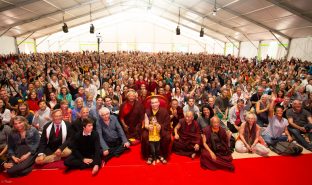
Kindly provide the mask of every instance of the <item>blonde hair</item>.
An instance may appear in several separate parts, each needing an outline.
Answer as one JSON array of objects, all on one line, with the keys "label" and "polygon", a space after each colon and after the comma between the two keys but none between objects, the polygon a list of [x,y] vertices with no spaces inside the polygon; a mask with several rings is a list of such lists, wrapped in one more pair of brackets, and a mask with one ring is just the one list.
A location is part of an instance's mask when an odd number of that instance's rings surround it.
[{"label": "blonde hair", "polygon": [[13,118],[13,131],[18,132],[15,128],[14,126],[14,122],[16,121],[24,123],[24,129],[27,130],[32,126],[30,125],[29,125],[28,121],[25,117],[21,116],[15,116],[17,117]]}]

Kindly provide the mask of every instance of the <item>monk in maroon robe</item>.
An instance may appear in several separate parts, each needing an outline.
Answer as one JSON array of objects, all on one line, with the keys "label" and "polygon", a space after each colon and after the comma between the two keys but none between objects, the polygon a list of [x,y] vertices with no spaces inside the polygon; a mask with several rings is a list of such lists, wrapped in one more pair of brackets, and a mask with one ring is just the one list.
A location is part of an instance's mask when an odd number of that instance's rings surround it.
[{"label": "monk in maroon robe", "polygon": [[183,109],[179,106],[178,105],[178,101],[175,99],[174,98],[171,102],[171,106],[169,110],[170,119],[172,126],[172,128],[176,128],[175,127],[179,122],[180,119],[184,118]]},{"label": "monk in maroon robe", "polygon": [[127,100],[121,105],[119,114],[119,118],[122,126],[128,139],[135,139],[131,141],[132,144],[136,144],[140,141],[141,135],[142,121],[143,123],[144,117],[144,107],[141,103],[136,100],[136,92],[134,91],[129,91],[127,94]]},{"label": "monk in maroon robe", "polygon": [[197,122],[197,121],[194,120],[194,116],[192,112],[190,111],[189,111],[185,113],[185,118],[181,119],[174,129],[175,135],[175,139],[173,143],[173,150],[176,154],[181,155],[188,156],[194,159],[199,150],[201,141],[200,128]]},{"label": "monk in maroon robe", "polygon": [[233,157],[232,159],[230,148],[229,150],[228,142],[228,138],[226,134],[226,132],[220,125],[220,119],[217,117],[213,117],[210,122],[212,126],[207,126],[203,131],[203,148],[201,153],[200,162],[202,168],[207,169],[213,170],[222,169],[226,169],[232,171],[234,171],[234,167],[232,163]]},{"label": "monk in maroon robe", "polygon": [[[151,101],[151,108],[147,109],[145,113],[145,121],[149,121],[152,116],[155,116],[157,121],[161,125],[160,136],[160,154],[161,156],[160,161],[163,163],[167,163],[167,158],[169,154],[169,149],[171,141],[171,134],[170,117],[168,112],[167,109],[160,107],[160,103],[158,99],[159,98],[152,98]],[[148,129],[150,129],[144,127],[142,131],[141,148],[142,155],[144,159],[148,159],[149,156],[150,158],[149,137],[149,133]]]}]

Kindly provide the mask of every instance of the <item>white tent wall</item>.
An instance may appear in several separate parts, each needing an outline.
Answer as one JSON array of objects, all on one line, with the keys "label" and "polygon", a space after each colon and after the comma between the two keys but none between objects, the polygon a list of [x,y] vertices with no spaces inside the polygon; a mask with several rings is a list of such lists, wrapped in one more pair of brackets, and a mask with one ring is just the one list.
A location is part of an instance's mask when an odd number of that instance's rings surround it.
[{"label": "white tent wall", "polygon": [[256,47],[260,46],[258,41],[253,41],[252,43],[250,42],[241,42],[240,53],[240,57],[244,57],[248,59],[253,58],[257,56],[258,56],[258,51]]},{"label": "white tent wall", "polygon": [[232,44],[231,42],[229,43],[227,42],[225,46],[226,47],[224,53],[225,55],[229,55],[229,54],[231,55],[238,56],[238,51],[239,43],[233,42]]},{"label": "white tent wall", "polygon": [[260,51],[258,54],[258,58],[260,59],[264,59],[268,56],[270,58],[277,59],[281,59],[285,57],[287,53],[286,49],[281,45],[283,44],[287,49],[288,45],[288,41],[286,40],[281,40],[282,44],[280,44],[276,39],[276,41],[271,40],[267,40],[265,41],[261,41],[260,46]]},{"label": "white tent wall", "polygon": [[17,42],[20,54],[21,53],[27,53],[27,54],[31,53],[35,53],[36,51],[35,40],[30,38],[29,38],[25,40],[24,39],[26,38],[17,38]]},{"label": "white tent wall", "polygon": [[1,36],[0,39],[0,54],[13,54],[17,53],[16,47],[15,44],[15,39],[13,37],[5,36]]},{"label": "white tent wall", "polygon": [[308,37],[306,38],[300,38],[294,39],[291,41],[290,48],[290,52],[288,58],[289,61],[292,58],[290,57],[299,58],[302,60],[312,61],[312,37]]}]

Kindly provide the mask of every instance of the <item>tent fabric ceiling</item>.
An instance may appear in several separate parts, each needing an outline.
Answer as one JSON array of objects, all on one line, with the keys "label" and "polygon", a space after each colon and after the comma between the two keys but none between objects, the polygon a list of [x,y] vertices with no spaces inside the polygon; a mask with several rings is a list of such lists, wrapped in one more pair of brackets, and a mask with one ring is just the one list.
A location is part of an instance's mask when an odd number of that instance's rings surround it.
[{"label": "tent fabric ceiling", "polygon": [[311,0],[216,0],[216,6],[218,11],[216,16],[211,15],[214,8],[215,0],[108,0],[9,0],[0,0],[0,20],[2,23],[0,26],[0,35],[5,35],[17,37],[22,37],[39,38],[60,31],[63,23],[63,17],[69,27],[90,22],[90,5],[91,3],[92,19],[94,20],[109,16],[115,13],[126,11],[132,8],[138,8],[149,9],[154,14],[170,21],[178,23],[179,8],[181,12],[181,17],[180,24],[185,25],[195,30],[204,27],[207,33],[220,41],[227,42],[229,38],[233,41],[245,41],[252,40],[254,41],[275,39],[273,33],[279,38],[287,39],[312,36],[312,5]]}]

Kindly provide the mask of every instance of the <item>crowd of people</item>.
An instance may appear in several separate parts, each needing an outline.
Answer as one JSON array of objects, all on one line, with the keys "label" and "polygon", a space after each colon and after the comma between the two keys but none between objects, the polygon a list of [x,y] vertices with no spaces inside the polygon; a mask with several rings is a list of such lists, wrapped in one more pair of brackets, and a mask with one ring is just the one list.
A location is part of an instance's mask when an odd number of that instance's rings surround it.
[{"label": "crowd of people", "polygon": [[240,58],[230,56],[184,53],[174,53],[116,52],[112,53],[80,52],[63,52],[61,53],[38,53],[0,56],[0,78],[1,82],[0,99],[0,151],[1,169],[12,177],[25,175],[31,172],[34,165],[42,166],[57,161],[63,160],[67,170],[91,168],[94,176],[112,158],[121,155],[133,145],[141,144],[142,159],[149,165],[160,163],[167,164],[172,152],[194,159],[199,155],[201,168],[214,170],[219,169],[234,170],[232,152],[245,153],[255,153],[262,156],[268,156],[270,149],[278,142],[295,142],[312,152],[312,119],[311,115],[312,105],[312,67],[311,62],[294,59],[288,61],[267,58],[263,60]]}]

